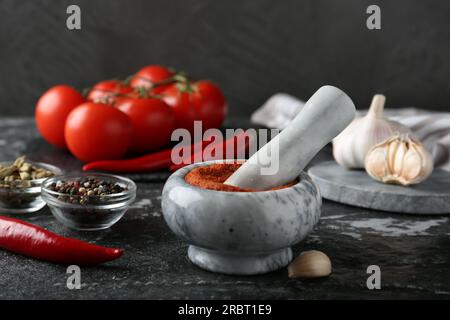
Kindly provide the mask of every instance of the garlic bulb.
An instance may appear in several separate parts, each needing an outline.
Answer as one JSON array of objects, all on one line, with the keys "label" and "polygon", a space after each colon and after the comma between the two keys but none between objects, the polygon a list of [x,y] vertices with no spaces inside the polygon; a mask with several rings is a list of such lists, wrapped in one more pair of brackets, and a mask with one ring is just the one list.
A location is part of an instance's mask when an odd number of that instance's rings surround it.
[{"label": "garlic bulb", "polygon": [[408,133],[411,131],[399,123],[392,121],[383,118],[383,112],[386,96],[378,94],[373,97],[371,105],[366,116],[357,118],[333,140],[333,156],[338,164],[347,168],[364,168],[364,163],[367,152],[372,146],[386,139],[396,133]]},{"label": "garlic bulb", "polygon": [[433,169],[433,160],[431,154],[423,147],[421,143],[412,138],[408,135],[402,136],[396,135],[376,145],[369,150],[365,162],[365,167],[368,174],[373,178],[384,183],[400,184],[405,186],[419,183],[426,179],[431,173]]}]

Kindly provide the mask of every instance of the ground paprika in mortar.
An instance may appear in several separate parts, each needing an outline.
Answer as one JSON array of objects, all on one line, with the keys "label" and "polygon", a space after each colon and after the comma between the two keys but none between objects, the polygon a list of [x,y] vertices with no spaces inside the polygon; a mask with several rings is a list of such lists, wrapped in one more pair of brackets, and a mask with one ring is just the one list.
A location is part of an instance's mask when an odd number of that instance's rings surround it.
[{"label": "ground paprika in mortar", "polygon": [[[200,188],[220,191],[239,192],[249,192],[264,191],[266,190],[246,189],[224,184],[224,183],[241,165],[241,163],[219,163],[195,168],[185,175],[185,181],[190,184]],[[296,184],[299,180],[295,180],[285,185],[273,188],[268,190],[276,190],[286,188]]]}]

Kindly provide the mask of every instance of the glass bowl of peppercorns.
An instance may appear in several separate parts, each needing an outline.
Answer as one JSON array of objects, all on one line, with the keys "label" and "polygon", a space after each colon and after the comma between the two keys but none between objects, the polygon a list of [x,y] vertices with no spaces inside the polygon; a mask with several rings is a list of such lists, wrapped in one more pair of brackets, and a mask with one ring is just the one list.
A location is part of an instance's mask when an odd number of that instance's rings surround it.
[{"label": "glass bowl of peppercorns", "polygon": [[41,197],[41,186],[44,180],[55,175],[63,173],[58,167],[49,164],[38,162],[27,161],[24,155],[12,161],[6,161],[0,162],[0,211],[4,213],[15,214],[29,213],[37,211],[44,207],[45,203]]},{"label": "glass bowl of peppercorns", "polygon": [[120,220],[136,197],[136,184],[131,180],[127,178],[113,175],[103,174],[70,174],[66,175],[56,176],[45,180],[42,186],[42,197],[57,220],[72,229],[87,231],[102,230],[110,227]]}]

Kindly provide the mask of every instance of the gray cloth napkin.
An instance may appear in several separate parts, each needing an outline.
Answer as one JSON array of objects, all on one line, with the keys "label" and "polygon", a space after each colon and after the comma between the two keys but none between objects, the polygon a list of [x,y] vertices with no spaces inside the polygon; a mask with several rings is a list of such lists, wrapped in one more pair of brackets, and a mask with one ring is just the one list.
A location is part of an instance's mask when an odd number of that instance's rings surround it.
[{"label": "gray cloth napkin", "polygon": [[[450,172],[450,113],[427,111],[414,108],[405,108],[401,109],[385,109],[385,117],[398,122],[410,128],[416,138],[432,153],[435,166]],[[306,102],[284,93],[277,93],[271,97],[258,109],[252,114],[251,119],[253,123],[266,126],[272,128],[284,129],[289,123],[301,110]],[[359,116],[364,115],[367,110],[357,112]]]}]

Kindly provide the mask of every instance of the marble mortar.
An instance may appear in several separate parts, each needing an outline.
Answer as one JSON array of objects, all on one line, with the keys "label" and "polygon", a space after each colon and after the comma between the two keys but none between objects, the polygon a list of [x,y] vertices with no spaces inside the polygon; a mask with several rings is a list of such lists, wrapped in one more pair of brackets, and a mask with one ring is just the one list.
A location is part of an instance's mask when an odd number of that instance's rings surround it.
[{"label": "marble mortar", "polygon": [[300,174],[298,184],[283,189],[257,192],[228,192],[202,189],[187,183],[184,178],[187,173],[196,167],[226,162],[226,159],[193,164],[178,170],[169,177],[163,189],[162,198],[162,209],[165,220],[170,228],[175,234],[189,243],[188,258],[196,265],[209,271],[227,274],[248,275],[267,273],[287,266],[293,258],[291,247],[305,238],[313,229],[320,217],[322,200],[318,189],[309,176],[304,171]]}]

